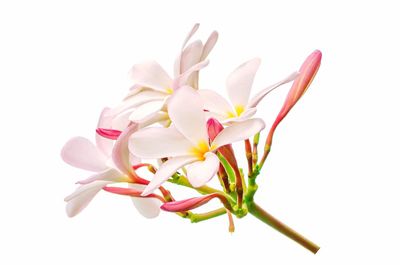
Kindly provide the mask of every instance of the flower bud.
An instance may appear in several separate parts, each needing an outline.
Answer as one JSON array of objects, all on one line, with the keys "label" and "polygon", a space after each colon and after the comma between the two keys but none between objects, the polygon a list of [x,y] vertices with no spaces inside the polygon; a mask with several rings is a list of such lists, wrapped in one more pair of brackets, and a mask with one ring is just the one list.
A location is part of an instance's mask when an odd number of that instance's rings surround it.
[{"label": "flower bud", "polygon": [[313,80],[318,70],[321,63],[322,53],[318,50],[316,50],[308,56],[300,68],[299,74],[293,83],[291,88],[287,96],[284,104],[276,119],[269,132],[266,143],[265,148],[267,150],[269,149],[272,143],[273,133],[274,135],[275,130],[279,124],[306,91]]},{"label": "flower bud", "polygon": [[231,209],[231,207],[227,199],[221,194],[216,193],[212,193],[207,195],[199,197],[191,198],[179,201],[168,202],[163,204],[160,208],[163,210],[171,212],[182,212],[197,208],[205,204],[214,198],[218,198],[224,205],[227,209]]},{"label": "flower bud", "polygon": [[321,63],[322,53],[318,50],[316,50],[308,56],[300,68],[298,77],[295,80],[288,94],[285,102],[278,116],[278,120],[282,120],[287,114],[290,110],[297,102],[306,91],[313,80],[318,70]]},{"label": "flower bud", "polygon": [[214,118],[210,118],[209,120],[208,118],[207,125],[208,135],[211,141],[213,141],[218,134],[224,129],[223,125],[216,119]]}]

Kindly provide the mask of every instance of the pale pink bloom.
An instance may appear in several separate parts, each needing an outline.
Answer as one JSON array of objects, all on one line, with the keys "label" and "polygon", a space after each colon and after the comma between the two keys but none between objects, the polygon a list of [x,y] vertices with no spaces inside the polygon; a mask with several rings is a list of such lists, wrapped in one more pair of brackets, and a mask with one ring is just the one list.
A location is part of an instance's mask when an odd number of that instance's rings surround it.
[{"label": "pale pink bloom", "polygon": [[[181,86],[188,85],[197,88],[198,76],[199,70],[208,65],[207,57],[213,48],[218,38],[218,34],[214,31],[210,36],[204,45],[200,40],[187,44],[199,27],[199,24],[195,24],[183,43],[180,53],[175,62],[174,69],[174,77],[171,77],[156,61],[150,61],[134,65],[131,69],[129,75],[135,85],[131,89],[131,90],[120,105],[113,109],[109,114],[113,115],[119,124],[123,123],[127,124],[129,120],[140,124],[140,127],[145,127],[154,123],[161,122],[168,122],[168,115],[165,109],[165,101],[171,94]],[[142,108],[154,102],[159,102],[159,105],[145,117],[139,118],[136,114]]]},{"label": "pale pink bloom", "polygon": [[[200,40],[196,40],[190,43],[188,42],[191,38],[197,31],[200,24],[196,23],[185,39],[182,46],[181,51],[175,62],[174,69],[174,75],[177,76],[185,72],[199,62],[204,61],[212,50],[216,43],[218,39],[218,33],[215,31],[212,32],[204,45]],[[198,71],[191,75],[188,81],[187,80],[187,85],[197,89],[198,87]]]},{"label": "pale pink bloom", "polygon": [[207,183],[215,174],[219,167],[219,160],[217,156],[214,152],[220,147],[234,142],[246,139],[260,131],[266,126],[261,119],[251,119],[243,122],[239,122],[224,129],[210,143],[207,131],[206,118],[201,98],[197,91],[190,87],[185,86],[179,89],[170,99],[168,105],[169,115],[173,125],[168,128],[145,128],[134,133],[130,139],[129,149],[131,153],[140,158],[147,159],[170,158],[160,166],[153,178],[142,194],[147,195],[157,188],[177,171],[182,167],[187,165],[187,178],[194,187],[199,187]]},{"label": "pale pink bloom", "polygon": [[282,85],[292,81],[297,77],[297,72],[291,74],[287,77],[280,81],[262,90],[250,99],[251,90],[254,78],[260,64],[260,59],[255,58],[244,63],[235,69],[228,77],[226,83],[226,87],[230,101],[230,103],[217,93],[211,90],[198,90],[204,101],[204,108],[208,111],[210,116],[216,118],[221,122],[226,123],[245,120],[253,116],[257,110],[256,108],[258,104],[269,92]]},{"label": "pale pink bloom", "polygon": [[[96,134],[96,145],[86,138],[80,137],[75,137],[69,140],[64,146],[61,152],[61,156],[64,161],[72,166],[93,172],[95,173],[88,178],[77,182],[80,186],[71,194],[64,199],[67,202],[66,209],[68,216],[73,217],[83,210],[97,194],[101,190],[107,185],[122,182],[130,183],[134,181],[135,177],[133,170],[131,166],[127,144],[128,139],[132,132],[137,130],[137,126],[133,125],[126,129],[118,138],[114,145],[110,140]],[[160,202],[154,199],[136,198],[132,197],[133,202],[136,207],[143,216],[150,218],[157,217],[159,210]],[[98,126],[108,126],[108,120],[104,110],[102,114]],[[145,186],[141,185],[135,184],[136,189],[143,190]]]}]

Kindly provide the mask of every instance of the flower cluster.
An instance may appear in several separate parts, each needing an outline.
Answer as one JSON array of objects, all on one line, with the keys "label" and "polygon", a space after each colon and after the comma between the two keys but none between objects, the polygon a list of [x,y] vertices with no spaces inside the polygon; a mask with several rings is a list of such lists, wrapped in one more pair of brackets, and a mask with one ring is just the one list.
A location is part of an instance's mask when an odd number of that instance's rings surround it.
[{"label": "flower cluster", "polygon": [[[65,198],[68,216],[75,216],[86,207],[99,191],[103,190],[112,193],[131,197],[134,205],[144,217],[153,218],[159,215],[160,209],[171,212],[195,222],[207,220],[217,216],[227,214],[229,222],[229,231],[234,232],[233,216],[242,217],[249,213],[316,253],[319,248],[313,243],[304,238],[273,217],[254,202],[254,195],[257,190],[256,180],[259,175],[271,148],[272,138],[276,128],[308,88],[318,70],[321,60],[321,52],[317,50],[308,56],[298,71],[293,72],[282,80],[259,91],[251,96],[252,84],[260,64],[260,59],[254,58],[240,65],[227,77],[226,84],[228,100],[216,92],[199,87],[199,72],[209,64],[208,57],[218,39],[218,32],[213,32],[204,44],[201,40],[190,41],[200,26],[196,24],[185,39],[174,65],[174,75],[170,76],[157,62],[151,61],[134,65],[129,73],[133,84],[123,101],[113,108],[106,108],[101,112],[96,130],[95,143],[83,137],[75,137],[69,140],[62,149],[61,155],[64,161],[72,166],[93,172],[91,176],[76,183],[80,185],[74,192]],[[267,136],[262,155],[259,160],[258,148],[261,131],[266,127],[263,120],[255,117],[258,106],[266,95],[280,86],[291,82],[292,86],[282,107]],[[202,196],[181,200],[175,200],[171,192],[164,187],[166,182],[197,191]],[[243,142],[246,156],[246,170],[239,166],[232,143]],[[195,213],[191,211],[215,198],[221,202],[221,208],[205,213]],[[206,184],[215,176],[221,185],[218,189]],[[147,171],[151,175],[150,179],[144,178],[139,169]]]}]

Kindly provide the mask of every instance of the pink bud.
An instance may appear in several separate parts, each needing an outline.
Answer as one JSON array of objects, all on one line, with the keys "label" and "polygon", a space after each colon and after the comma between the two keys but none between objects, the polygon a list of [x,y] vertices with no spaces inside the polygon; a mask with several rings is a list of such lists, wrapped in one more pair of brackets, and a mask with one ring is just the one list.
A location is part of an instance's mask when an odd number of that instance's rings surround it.
[{"label": "pink bud", "polygon": [[168,202],[163,204],[160,208],[163,210],[171,212],[182,212],[190,210],[201,206],[205,204],[209,201],[214,198],[219,198],[221,202],[225,205],[225,207],[231,208],[231,207],[227,200],[223,195],[217,193],[213,193],[200,197],[191,198],[179,201]]},{"label": "pink bud", "polygon": [[210,118],[209,120],[208,118],[207,125],[208,135],[211,141],[213,141],[218,134],[224,129],[223,125],[216,119],[214,118]]},{"label": "pink bud", "polygon": [[160,200],[161,202],[165,203],[165,199],[162,197],[156,194],[150,194],[146,196],[141,196],[142,193],[143,192],[132,188],[113,187],[105,186],[107,187],[103,187],[103,191],[104,190],[108,192],[116,194],[129,196],[143,198],[156,198]]},{"label": "pink bud", "polygon": [[278,119],[281,120],[285,117],[290,110],[297,102],[306,91],[313,80],[318,70],[321,63],[322,53],[318,50],[316,50],[308,56],[300,68],[298,77],[295,80],[288,94],[285,102],[278,116]]},{"label": "pink bud", "polygon": [[122,132],[118,130],[110,129],[101,128],[97,128],[96,131],[97,134],[105,138],[113,140],[117,140],[120,135]]},{"label": "pink bud", "polygon": [[313,80],[318,70],[321,63],[322,53],[318,50],[316,50],[308,56],[300,68],[299,73],[292,86],[286,98],[285,102],[274,123],[271,128],[266,142],[266,146],[271,147],[273,135],[276,128],[283,119],[306,91]]}]

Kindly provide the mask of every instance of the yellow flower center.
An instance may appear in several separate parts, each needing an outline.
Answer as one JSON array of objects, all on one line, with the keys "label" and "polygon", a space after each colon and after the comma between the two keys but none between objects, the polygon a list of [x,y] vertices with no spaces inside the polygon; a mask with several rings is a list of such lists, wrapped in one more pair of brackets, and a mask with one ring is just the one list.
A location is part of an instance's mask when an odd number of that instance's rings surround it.
[{"label": "yellow flower center", "polygon": [[239,117],[244,111],[245,110],[243,105],[236,105],[234,109],[235,109],[235,112],[230,111],[228,112],[227,113],[227,117],[230,118]]},{"label": "yellow flower center", "polygon": [[209,145],[206,141],[202,140],[195,146],[194,146],[190,149],[190,153],[197,157],[198,159],[203,161],[205,159],[204,155],[208,152],[210,151],[210,149]]},{"label": "yellow flower center", "polygon": [[242,105],[237,105],[236,107],[235,105],[235,110],[237,114],[237,116],[240,116],[244,111],[244,106]]},{"label": "yellow flower center", "polygon": [[165,90],[167,94],[173,94],[174,90],[171,88],[166,88]]}]

